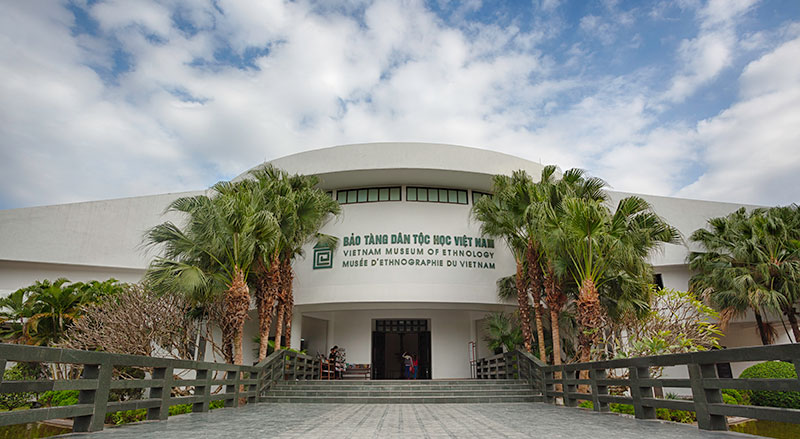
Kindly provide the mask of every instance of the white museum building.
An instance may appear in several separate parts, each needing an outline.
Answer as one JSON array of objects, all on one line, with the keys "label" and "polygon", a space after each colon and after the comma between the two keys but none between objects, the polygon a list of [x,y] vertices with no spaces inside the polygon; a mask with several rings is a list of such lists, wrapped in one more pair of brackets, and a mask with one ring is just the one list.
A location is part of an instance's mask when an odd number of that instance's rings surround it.
[{"label": "white museum building", "polygon": [[[538,179],[543,165],[498,152],[452,145],[417,143],[375,143],[338,146],[290,155],[269,162],[288,172],[319,176],[320,187],[340,202],[343,214],[325,224],[322,232],[340,238],[335,250],[310,246],[295,264],[294,309],[292,327],[292,347],[304,346],[310,354],[325,353],[335,344],[346,349],[348,363],[371,363],[374,378],[399,378],[401,367],[395,359],[404,351],[418,353],[422,378],[469,378],[469,345],[475,341],[478,357],[491,355],[483,339],[483,319],[489,312],[515,309],[515,305],[498,301],[496,281],[515,272],[513,257],[503,241],[482,238],[479,224],[469,216],[474,199],[491,192],[492,176],[521,169]],[[163,215],[164,208],[175,198],[204,193],[196,191],[0,211],[0,294],[6,295],[37,280],[65,277],[72,281],[115,278],[127,282],[139,282],[151,257],[141,247],[144,231],[171,218]],[[736,204],[642,195],[664,219],[687,237],[713,217],[723,216],[742,206]],[[686,291],[690,275],[686,262],[690,244],[667,245],[650,259],[664,286]],[[720,344],[730,347],[761,344],[752,320],[734,321]],[[257,334],[258,320],[254,309],[246,325],[246,334]],[[244,350],[246,363],[254,361],[256,345]],[[611,191],[612,203],[631,194]],[[789,341],[783,333],[778,343]]]}]

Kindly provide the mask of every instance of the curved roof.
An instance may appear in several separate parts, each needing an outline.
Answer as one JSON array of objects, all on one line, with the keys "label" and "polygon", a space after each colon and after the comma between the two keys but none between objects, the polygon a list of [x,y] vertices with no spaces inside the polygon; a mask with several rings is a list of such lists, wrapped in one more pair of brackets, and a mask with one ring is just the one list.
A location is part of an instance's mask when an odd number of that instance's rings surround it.
[{"label": "curved roof", "polygon": [[[491,176],[497,174],[508,174],[521,168],[536,178],[541,174],[543,165],[510,155],[482,149],[446,144],[402,142],[386,142],[342,145],[294,154],[270,161],[273,165],[291,173],[312,174],[319,176],[322,188],[329,189],[379,184],[383,185],[409,182],[445,186],[459,186],[488,190],[491,186]],[[244,178],[250,170],[240,175],[235,180]],[[251,169],[258,169],[262,164]]]}]

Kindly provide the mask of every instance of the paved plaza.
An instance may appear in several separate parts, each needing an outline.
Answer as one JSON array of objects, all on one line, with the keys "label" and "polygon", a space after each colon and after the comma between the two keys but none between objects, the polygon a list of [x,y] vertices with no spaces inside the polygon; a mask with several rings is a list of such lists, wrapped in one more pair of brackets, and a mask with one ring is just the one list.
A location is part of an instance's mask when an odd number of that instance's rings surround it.
[{"label": "paved plaza", "polygon": [[501,403],[497,404],[342,404],[258,404],[236,409],[218,409],[209,413],[191,414],[171,417],[168,422],[152,422],[109,428],[97,433],[68,435],[69,438],[165,439],[170,438],[363,438],[560,438],[576,439],[631,438],[663,439],[740,438],[753,436],[736,433],[702,431],[693,426],[653,421],[641,421],[612,414],[603,414],[539,403]]}]

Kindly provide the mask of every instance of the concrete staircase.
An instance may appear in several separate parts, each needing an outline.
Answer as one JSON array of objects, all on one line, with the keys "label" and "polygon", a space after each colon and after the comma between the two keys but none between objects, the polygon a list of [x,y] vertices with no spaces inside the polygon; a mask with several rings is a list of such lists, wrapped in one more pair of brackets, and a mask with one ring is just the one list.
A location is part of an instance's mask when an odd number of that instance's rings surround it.
[{"label": "concrete staircase", "polygon": [[299,403],[346,403],[363,404],[367,403],[380,404],[413,403],[497,403],[541,401],[541,396],[535,393],[524,380],[485,380],[463,379],[461,380],[378,380],[372,381],[334,380],[314,380],[278,382],[260,400],[264,402]]}]

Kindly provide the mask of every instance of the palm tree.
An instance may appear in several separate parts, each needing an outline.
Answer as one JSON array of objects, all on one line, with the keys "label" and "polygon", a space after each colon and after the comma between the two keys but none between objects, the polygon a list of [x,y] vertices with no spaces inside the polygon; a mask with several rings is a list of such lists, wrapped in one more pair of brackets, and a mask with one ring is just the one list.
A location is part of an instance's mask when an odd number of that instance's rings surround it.
[{"label": "palm tree", "polygon": [[784,312],[789,319],[796,340],[800,337],[794,307],[800,288],[800,244],[797,240],[797,206],[782,208],[756,209],[749,213],[743,208],[723,217],[713,218],[708,221],[709,229],[698,229],[691,236],[691,240],[697,242],[704,248],[705,252],[693,252],[688,256],[690,268],[699,272],[690,280],[691,287],[709,297],[713,305],[721,311],[722,326],[726,325],[733,317],[742,315],[749,310],[753,311],[762,343],[766,345],[772,342],[773,335],[771,327],[763,320],[766,314]]},{"label": "palm tree", "polygon": [[250,305],[249,288],[247,282],[256,254],[266,251],[263,237],[278,233],[273,221],[268,220],[272,213],[261,210],[259,201],[254,192],[238,190],[235,184],[221,181],[212,187],[212,196],[183,197],[172,202],[166,212],[178,212],[189,216],[186,226],[182,229],[171,222],[166,222],[152,228],[146,233],[145,241],[148,246],[161,245],[164,255],[153,259],[144,278],[154,290],[186,292],[201,297],[212,297],[221,295],[225,313],[220,323],[222,331],[227,360],[236,364],[243,364],[243,328]]},{"label": "palm tree", "polygon": [[272,213],[279,231],[274,242],[265,247],[266,251],[257,255],[254,274],[260,333],[259,360],[265,358],[268,350],[268,339],[272,324],[273,312],[277,302],[276,329],[276,349],[280,349],[281,339],[285,336],[288,348],[291,343],[291,324],[294,301],[292,291],[293,278],[292,263],[295,257],[302,255],[302,248],[314,237],[335,247],[336,238],[319,234],[319,230],[330,217],[340,212],[339,205],[324,192],[317,188],[318,181],[316,177],[296,175],[292,176],[274,167],[268,165],[251,173],[253,179],[243,184],[252,190],[256,191],[262,204],[261,208]]},{"label": "palm tree", "polygon": [[551,236],[566,253],[566,257],[556,262],[564,265],[563,271],[570,274],[578,287],[577,308],[579,324],[582,328],[579,339],[581,361],[585,362],[591,359],[592,348],[597,345],[606,314],[608,300],[599,293],[618,293],[616,298],[648,295],[652,276],[651,266],[645,261],[649,254],[661,244],[678,242],[679,236],[678,231],[657,216],[646,201],[638,197],[622,198],[613,214],[600,200],[570,197],[561,201],[560,221],[550,223]]},{"label": "palm tree", "polygon": [[564,200],[571,197],[602,202],[606,200],[607,196],[604,190],[606,184],[602,179],[585,176],[585,171],[578,169],[570,169],[557,179],[558,170],[556,166],[548,165],[542,171],[540,181],[534,185],[539,203],[535,213],[535,220],[538,225],[535,229],[535,239],[540,242],[541,254],[540,258],[544,279],[545,301],[549,309],[555,366],[561,364],[561,337],[559,325],[561,312],[568,299],[565,289],[566,283],[564,270],[558,269],[565,266],[562,260],[569,252],[560,246],[563,242],[552,239],[551,229],[557,228],[562,216],[562,204]]},{"label": "palm tree", "polygon": [[[471,215],[481,223],[481,233],[486,236],[501,237],[505,240],[514,257],[516,265],[516,293],[520,316],[520,321],[523,337],[525,350],[531,352],[533,339],[530,323],[530,316],[528,292],[530,278],[525,268],[529,240],[525,221],[524,210],[531,204],[526,202],[526,193],[529,188],[524,182],[527,176],[523,171],[518,171],[511,177],[496,174],[493,178],[493,197],[481,197],[473,206]],[[541,355],[543,358],[543,344],[539,342]],[[538,308],[534,306],[534,310],[538,315]]]}]

